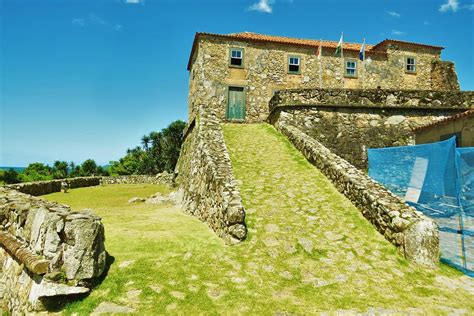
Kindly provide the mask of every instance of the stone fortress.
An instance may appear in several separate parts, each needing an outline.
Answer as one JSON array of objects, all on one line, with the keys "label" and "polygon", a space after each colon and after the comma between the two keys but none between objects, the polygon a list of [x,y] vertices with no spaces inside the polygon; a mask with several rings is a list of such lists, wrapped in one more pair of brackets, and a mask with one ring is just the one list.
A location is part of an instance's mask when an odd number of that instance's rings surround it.
[{"label": "stone fortress", "polygon": [[268,103],[276,91],[287,89],[337,88],[342,89],[352,89],[441,90],[455,91],[460,89],[453,62],[441,61],[442,47],[387,39],[375,45],[366,45],[364,62],[357,57],[362,44],[344,43],[342,57],[335,56],[337,42],[300,39],[245,32],[227,35],[203,33],[196,33],[189,59],[188,68],[190,76],[189,87],[189,114],[191,118],[201,103],[216,110],[219,119],[235,120],[249,122],[265,121],[269,114]]},{"label": "stone fortress", "polygon": [[183,204],[185,211],[198,217],[229,243],[238,242],[246,238],[245,210],[242,204],[224,141],[220,122],[240,122],[244,123],[269,122],[282,134],[349,199],[386,239],[396,246],[401,254],[414,263],[429,267],[436,267],[439,261],[439,235],[436,223],[373,180],[366,175],[367,161],[367,148],[409,145],[415,144],[414,130],[474,108],[474,92],[461,92],[453,63],[440,60],[442,47],[387,39],[375,45],[367,45],[364,61],[358,60],[361,44],[343,43],[343,56],[335,56],[337,42],[298,39],[245,32],[225,35],[204,33],[196,33],[189,59],[189,119],[181,155],[176,168],[178,186],[183,190]]}]

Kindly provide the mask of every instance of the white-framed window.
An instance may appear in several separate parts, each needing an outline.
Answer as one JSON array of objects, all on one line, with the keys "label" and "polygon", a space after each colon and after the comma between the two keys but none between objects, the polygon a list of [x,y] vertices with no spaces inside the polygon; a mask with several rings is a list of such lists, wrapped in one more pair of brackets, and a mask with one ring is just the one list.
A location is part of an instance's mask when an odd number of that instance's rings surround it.
[{"label": "white-framed window", "polygon": [[406,60],[406,69],[405,67],[406,72],[415,73],[416,71],[416,59],[413,57],[407,57]]},{"label": "white-framed window", "polygon": [[242,48],[231,48],[230,51],[230,56],[229,65],[235,67],[243,67],[243,62],[244,52]]},{"label": "white-framed window", "polygon": [[288,73],[300,74],[300,57],[298,56],[289,56],[288,59]]},{"label": "white-framed window", "polygon": [[356,77],[357,75],[357,61],[352,59],[345,61],[345,75],[351,77]]}]

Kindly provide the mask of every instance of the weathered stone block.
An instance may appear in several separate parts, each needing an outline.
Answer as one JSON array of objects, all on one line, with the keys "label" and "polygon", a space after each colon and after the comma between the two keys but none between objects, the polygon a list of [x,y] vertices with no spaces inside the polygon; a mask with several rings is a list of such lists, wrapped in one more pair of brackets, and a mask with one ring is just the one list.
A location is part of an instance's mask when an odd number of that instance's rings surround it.
[{"label": "weathered stone block", "polygon": [[[0,187],[0,214],[4,214],[0,229],[0,262],[2,263],[0,284],[5,284],[3,296],[11,313],[24,313],[37,311],[45,309],[44,303],[57,300],[57,296],[84,293],[91,290],[87,287],[70,286],[80,284],[88,285],[92,279],[99,277],[105,269],[106,252],[104,245],[104,229],[99,217],[85,212],[74,212],[67,206],[33,197],[5,187]],[[64,278],[50,278],[56,274],[64,274]],[[48,280],[44,280],[44,274],[48,275]]]}]

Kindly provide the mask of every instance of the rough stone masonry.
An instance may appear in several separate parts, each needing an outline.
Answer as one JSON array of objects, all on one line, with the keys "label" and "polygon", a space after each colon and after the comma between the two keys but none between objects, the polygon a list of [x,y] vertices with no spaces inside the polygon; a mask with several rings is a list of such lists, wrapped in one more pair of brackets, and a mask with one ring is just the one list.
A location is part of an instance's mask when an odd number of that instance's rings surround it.
[{"label": "rough stone masonry", "polygon": [[1,295],[6,303],[8,311],[14,314],[21,314],[44,310],[55,304],[59,297],[88,293],[91,289],[93,280],[99,278],[104,271],[106,264],[106,253],[104,243],[104,228],[99,217],[86,211],[73,211],[67,206],[37,198],[6,187],[0,187],[0,262],[2,269],[0,273]]},{"label": "rough stone masonry", "polygon": [[375,148],[410,145],[414,144],[414,129],[464,111],[474,107],[474,92],[448,91],[396,90],[369,89],[363,90],[333,89],[294,89],[276,92],[269,105],[270,112],[269,121],[273,123],[278,120],[284,120],[289,124],[293,125],[317,140],[332,151],[360,169],[365,170],[367,166],[367,148]]},{"label": "rough stone masonry", "polygon": [[185,132],[185,139],[176,169],[178,173],[176,181],[183,193],[183,207],[186,212],[197,217],[208,224],[214,231],[228,243],[234,243],[245,239],[247,232],[245,221],[245,212],[232,170],[230,158],[224,140],[223,133],[215,112],[200,107],[196,117],[192,120]]}]

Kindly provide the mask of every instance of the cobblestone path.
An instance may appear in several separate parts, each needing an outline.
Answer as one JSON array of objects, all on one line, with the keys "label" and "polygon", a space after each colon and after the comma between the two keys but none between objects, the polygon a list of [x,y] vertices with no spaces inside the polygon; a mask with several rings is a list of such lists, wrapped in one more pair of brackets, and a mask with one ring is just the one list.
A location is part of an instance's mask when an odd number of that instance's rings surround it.
[{"label": "cobblestone path", "polygon": [[245,245],[246,271],[252,275],[259,276],[262,270],[268,272],[268,280],[262,282],[267,287],[273,288],[272,297],[286,300],[289,311],[310,312],[319,309],[349,309],[380,312],[403,311],[410,313],[437,312],[450,312],[470,313],[474,311],[474,281],[444,266],[434,271],[413,266],[397,253],[395,248],[383,238],[347,199],[336,191],[329,181],[269,125],[224,125],[226,143],[230,152],[235,175],[239,182],[241,193],[247,212],[249,235]]}]

